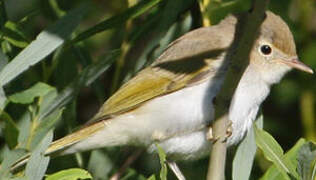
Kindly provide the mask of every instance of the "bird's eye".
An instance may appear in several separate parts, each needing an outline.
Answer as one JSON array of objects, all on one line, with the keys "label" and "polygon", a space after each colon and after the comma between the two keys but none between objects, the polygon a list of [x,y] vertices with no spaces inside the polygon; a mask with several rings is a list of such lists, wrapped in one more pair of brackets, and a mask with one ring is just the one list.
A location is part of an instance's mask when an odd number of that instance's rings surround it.
[{"label": "bird's eye", "polygon": [[264,55],[270,55],[272,51],[272,48],[268,45],[262,45],[260,48],[261,53]]}]

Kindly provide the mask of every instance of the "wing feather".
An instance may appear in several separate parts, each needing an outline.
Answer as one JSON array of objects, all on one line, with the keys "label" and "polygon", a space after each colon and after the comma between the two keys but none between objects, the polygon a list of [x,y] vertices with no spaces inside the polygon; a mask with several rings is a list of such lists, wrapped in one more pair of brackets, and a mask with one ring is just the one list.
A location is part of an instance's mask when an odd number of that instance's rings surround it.
[{"label": "wing feather", "polygon": [[[214,33],[215,28],[201,28],[192,32],[188,33],[172,43],[158,59],[150,66],[141,71],[124,85],[112,96],[105,102],[97,114],[92,120],[93,122],[106,119],[131,110],[154,98],[179,90],[183,88],[203,82],[216,74],[222,61],[221,58],[231,42],[228,37],[224,42],[222,37]],[[219,47],[216,49],[209,47]]]}]

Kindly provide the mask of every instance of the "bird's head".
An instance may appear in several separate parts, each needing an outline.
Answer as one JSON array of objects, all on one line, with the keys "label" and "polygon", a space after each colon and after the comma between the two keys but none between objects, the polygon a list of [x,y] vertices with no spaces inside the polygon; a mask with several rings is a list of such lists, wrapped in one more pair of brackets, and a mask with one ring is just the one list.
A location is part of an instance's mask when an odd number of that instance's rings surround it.
[{"label": "bird's head", "polygon": [[285,73],[294,68],[310,73],[313,73],[313,70],[301,62],[297,56],[295,42],[292,33],[287,25],[280,17],[276,15],[271,12],[267,12],[266,17],[260,28],[260,33],[258,38],[255,43],[252,51],[250,55],[250,65],[255,68],[257,72],[259,72],[264,81],[271,84],[279,82]]}]

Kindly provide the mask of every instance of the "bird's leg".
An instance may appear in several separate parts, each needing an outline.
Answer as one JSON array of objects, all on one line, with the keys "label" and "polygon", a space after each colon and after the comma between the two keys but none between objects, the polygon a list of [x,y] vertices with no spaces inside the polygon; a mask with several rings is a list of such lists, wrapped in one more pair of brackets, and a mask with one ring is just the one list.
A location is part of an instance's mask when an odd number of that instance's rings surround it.
[{"label": "bird's leg", "polygon": [[173,172],[176,176],[178,180],[185,180],[185,176],[183,175],[181,171],[177,165],[174,161],[167,161],[167,163],[169,167]]},{"label": "bird's leg", "polygon": [[228,120],[228,123],[226,131],[226,139],[228,139],[232,134],[233,129],[232,128],[232,121]]},{"label": "bird's leg", "polygon": [[[213,134],[213,130],[211,126],[207,128],[209,129],[208,130],[206,136],[207,140],[215,142],[216,141],[220,139],[222,137],[214,137]],[[222,141],[226,141],[232,134],[232,122],[230,121],[228,121],[228,123],[225,136],[223,138],[224,140]]]}]

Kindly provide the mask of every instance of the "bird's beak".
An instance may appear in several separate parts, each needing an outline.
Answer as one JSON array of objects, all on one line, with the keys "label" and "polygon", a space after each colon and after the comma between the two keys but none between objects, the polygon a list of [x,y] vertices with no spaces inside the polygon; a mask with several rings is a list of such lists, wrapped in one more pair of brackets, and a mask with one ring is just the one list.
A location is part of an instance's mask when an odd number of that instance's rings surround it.
[{"label": "bird's beak", "polygon": [[292,60],[283,60],[281,61],[285,64],[287,64],[287,65],[305,72],[313,74],[315,72],[312,69],[303,63],[297,58],[293,58]]}]

